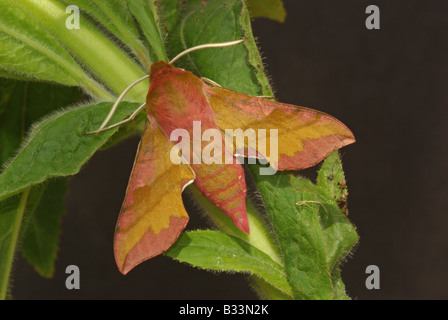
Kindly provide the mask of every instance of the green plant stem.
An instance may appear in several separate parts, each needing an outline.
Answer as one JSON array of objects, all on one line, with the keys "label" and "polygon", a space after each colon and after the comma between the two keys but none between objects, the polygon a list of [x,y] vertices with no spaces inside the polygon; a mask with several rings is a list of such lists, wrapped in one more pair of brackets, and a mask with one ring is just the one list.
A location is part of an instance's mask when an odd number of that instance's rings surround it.
[{"label": "green plant stem", "polygon": [[115,20],[116,16],[110,12],[110,8],[106,5],[104,0],[99,1],[94,2],[107,16],[123,36],[125,40],[127,45],[133,50],[140,61],[148,70],[152,62],[149,57],[149,53],[147,49],[143,45],[134,35],[120,19],[116,19]]},{"label": "green plant stem", "polygon": [[280,254],[272,233],[264,220],[260,215],[260,214],[248,200],[246,210],[250,227],[250,235],[247,234],[238,229],[230,218],[201,194],[196,188],[192,187],[195,197],[205,209],[218,229],[225,233],[239,237],[270,256],[272,260],[273,260],[282,266],[285,266],[283,260]]},{"label": "green plant stem", "polygon": [[[131,83],[145,75],[145,72],[110,40],[106,37],[92,24],[87,20],[81,19],[79,29],[67,29],[65,23],[68,15],[65,11],[66,7],[58,1],[54,0],[43,0],[39,1],[27,0],[21,0],[18,4],[32,16],[39,23],[46,26],[47,29],[83,64],[103,81],[115,94],[119,94]],[[132,101],[144,101],[148,88],[147,83],[141,83],[128,93],[127,98]]]},{"label": "green plant stem", "polygon": [[73,78],[79,79],[79,85],[85,89],[86,91],[95,96],[102,99],[111,100],[113,97],[106,89],[93,79],[89,77],[86,73],[82,73],[79,68],[74,68],[72,64],[68,62],[44,46],[42,44],[11,29],[5,28],[6,27],[0,23],[0,31],[1,31],[9,35],[13,38],[23,41],[26,45],[36,49],[37,50],[44,53],[55,60],[59,62],[61,66],[63,66],[67,72],[71,74]]},{"label": "green plant stem", "polygon": [[14,220],[12,228],[11,242],[12,244],[9,248],[5,264],[5,271],[2,275],[0,291],[0,300],[5,300],[6,298],[11,270],[13,260],[15,252],[17,246],[18,238],[27,202],[30,192],[31,188],[28,188],[22,193],[20,201]]},{"label": "green plant stem", "polygon": [[[257,209],[247,200],[246,209],[250,227],[250,233],[249,235],[238,229],[230,218],[201,194],[196,188],[192,187],[195,197],[206,210],[209,216],[220,231],[241,238],[255,247],[270,256],[271,259],[284,267],[284,262],[273,234],[268,226],[266,221],[261,216]],[[260,297],[267,299],[292,299],[292,291],[290,297],[286,292],[281,292],[261,279],[254,277],[252,279],[252,288],[257,292]]]},{"label": "green plant stem", "polygon": [[157,10],[155,6],[153,1],[137,0],[128,0],[128,5],[133,14],[140,25],[149,45],[151,46],[154,51],[156,55],[157,60],[162,61],[168,61],[163,42],[156,21]]},{"label": "green plant stem", "polygon": [[262,278],[252,277],[252,287],[257,293],[261,299],[266,300],[292,300],[293,298],[292,291],[288,294],[277,289],[268,283],[263,279]]}]

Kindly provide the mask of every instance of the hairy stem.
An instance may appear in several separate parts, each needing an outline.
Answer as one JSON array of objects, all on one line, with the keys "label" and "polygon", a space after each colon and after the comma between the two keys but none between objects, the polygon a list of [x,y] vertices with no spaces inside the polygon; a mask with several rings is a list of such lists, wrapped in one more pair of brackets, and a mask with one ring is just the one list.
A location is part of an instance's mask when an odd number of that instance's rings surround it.
[{"label": "hairy stem", "polygon": [[[65,21],[69,15],[65,12],[65,6],[60,2],[53,0],[43,0],[39,1],[31,0],[23,0],[18,3],[25,11],[31,13],[36,22],[46,26],[47,29],[84,65],[93,73],[97,76],[116,94],[120,93],[128,84],[145,75],[146,71],[144,71],[122,51],[117,47],[115,43],[106,37],[90,22],[81,18],[80,27],[79,29],[68,30],[65,26]],[[147,84],[142,83],[135,88],[128,96],[129,99],[137,101],[144,101],[148,88]]]},{"label": "hairy stem", "polygon": [[5,263],[5,269],[1,276],[2,276],[0,289],[0,300],[5,300],[6,298],[11,270],[12,265],[15,252],[17,245],[19,235],[25,210],[31,188],[28,188],[22,193],[19,205],[16,212],[12,227],[11,244],[8,251]]}]

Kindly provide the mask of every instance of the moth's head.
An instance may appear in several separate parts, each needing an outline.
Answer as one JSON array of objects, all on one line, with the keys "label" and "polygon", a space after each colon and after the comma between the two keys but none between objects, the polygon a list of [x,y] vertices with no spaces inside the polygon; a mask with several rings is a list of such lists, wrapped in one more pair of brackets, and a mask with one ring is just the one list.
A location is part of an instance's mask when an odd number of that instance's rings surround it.
[{"label": "moth's head", "polygon": [[153,63],[150,68],[149,77],[150,75],[150,80],[152,80],[155,74],[162,70],[169,70],[174,68],[172,65],[164,61],[159,61],[154,63]]}]

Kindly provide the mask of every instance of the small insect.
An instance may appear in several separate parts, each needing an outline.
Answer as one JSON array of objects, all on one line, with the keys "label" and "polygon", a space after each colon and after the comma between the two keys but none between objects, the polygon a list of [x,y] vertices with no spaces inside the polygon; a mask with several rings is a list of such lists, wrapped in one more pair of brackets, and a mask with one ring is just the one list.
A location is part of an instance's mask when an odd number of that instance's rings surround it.
[{"label": "small insect", "polygon": [[347,186],[345,180],[340,180],[338,183],[338,187],[340,190],[340,195],[337,199],[337,203],[339,208],[344,212],[347,217],[348,215],[348,203],[347,205],[348,197],[348,191]]},{"label": "small insect", "polygon": [[[346,126],[331,116],[315,110],[277,102],[228,90],[209,80],[200,78],[190,72],[173,67],[173,63],[186,54],[199,49],[230,46],[240,44],[243,40],[222,43],[208,44],[191,48],[181,53],[169,62],[162,61],[156,62],[150,67],[149,74],[133,83],[122,93],[99,129],[91,133],[97,133],[132,120],[141,110],[146,109],[147,124],[140,142],[124,200],[115,230],[114,249],[116,263],[120,271],[125,274],[142,262],[166,251],[177,239],[186,226],[189,218],[183,204],[181,194],[188,185],[193,183],[201,193],[230,217],[238,228],[247,233],[250,229],[246,213],[246,185],[242,163],[192,163],[187,161],[173,162],[170,154],[179,154],[181,149],[191,150],[195,153],[193,142],[179,138],[172,141],[172,133],[177,129],[182,129],[194,136],[194,122],[201,122],[201,134],[210,129],[222,132],[224,137],[226,129],[239,130],[278,130],[278,153],[276,157],[268,156],[264,150],[256,150],[255,157],[268,160],[271,167],[277,170],[299,170],[315,165],[334,151],[355,141],[353,134]],[[119,103],[132,86],[149,77],[150,85],[146,100],[129,118],[111,126],[106,127]],[[246,140],[228,147],[222,137],[224,147],[218,157],[226,158],[241,155],[248,157],[253,150]],[[269,149],[270,140],[266,137],[263,142],[267,144]],[[199,153],[208,146],[200,145]]]}]

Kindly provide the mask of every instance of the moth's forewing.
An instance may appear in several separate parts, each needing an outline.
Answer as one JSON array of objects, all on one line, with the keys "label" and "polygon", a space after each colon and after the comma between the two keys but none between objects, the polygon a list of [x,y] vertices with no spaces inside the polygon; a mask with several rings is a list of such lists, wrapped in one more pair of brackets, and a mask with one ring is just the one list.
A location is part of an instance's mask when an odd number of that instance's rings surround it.
[{"label": "moth's forewing", "polygon": [[186,164],[174,165],[170,159],[170,152],[174,145],[169,141],[153,120],[147,126],[141,139],[127,189],[125,198],[115,230],[114,249],[116,262],[120,271],[125,274],[142,262],[166,251],[177,239],[188,223],[188,215],[184,207],[181,195],[184,186],[195,178],[194,171]]},{"label": "moth's forewing", "polygon": [[[265,150],[256,150],[269,161],[271,166],[278,170],[301,170],[315,165],[324,159],[334,151],[355,142],[353,134],[345,125],[333,117],[316,110],[272,101],[247,95],[218,87],[212,87],[204,84],[204,89],[208,97],[211,106],[215,112],[215,124],[223,130],[239,128],[243,130],[252,129],[257,133],[261,130],[266,130],[266,136],[258,135],[257,140],[257,145],[265,146]],[[236,143],[235,152],[243,152],[246,156],[250,149],[245,139],[243,144]],[[278,138],[276,142],[270,136],[271,130],[277,130]],[[277,150],[277,155],[269,155],[269,150]],[[270,143],[276,143],[275,147]]]}]

